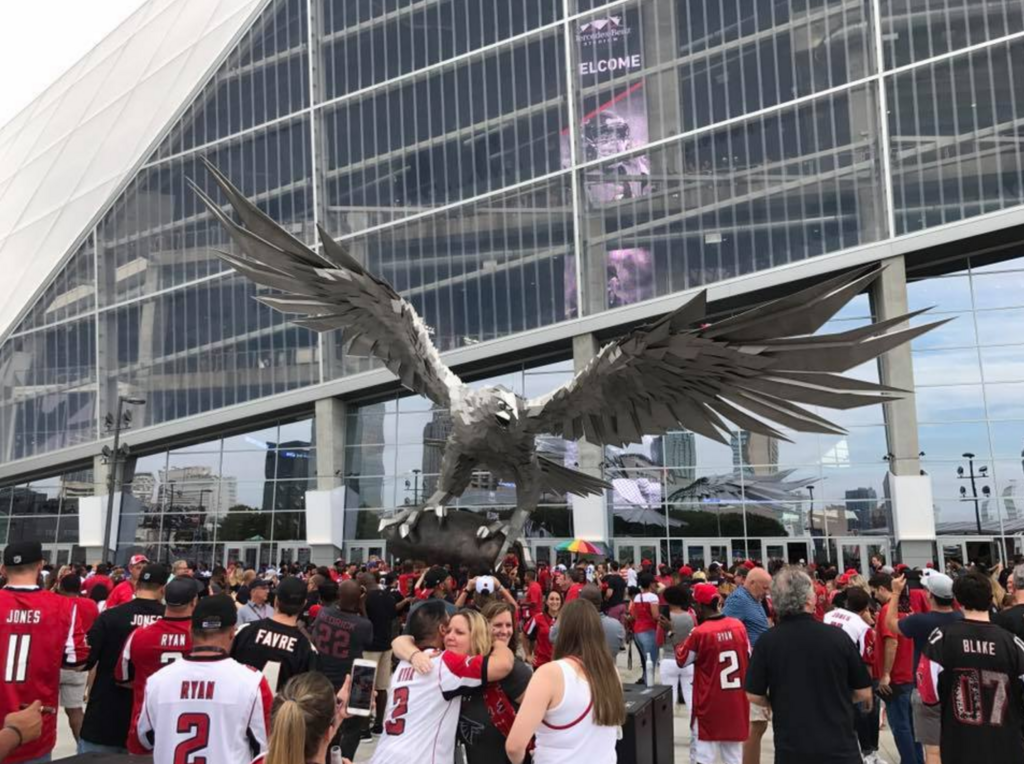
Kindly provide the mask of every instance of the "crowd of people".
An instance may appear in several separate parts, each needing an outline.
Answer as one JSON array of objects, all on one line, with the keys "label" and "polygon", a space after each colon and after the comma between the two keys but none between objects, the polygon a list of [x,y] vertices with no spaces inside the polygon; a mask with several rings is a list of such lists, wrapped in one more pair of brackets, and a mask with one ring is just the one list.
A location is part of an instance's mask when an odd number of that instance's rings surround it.
[{"label": "crowd of people", "polygon": [[[0,605],[0,666],[6,671],[0,695],[0,763],[48,762],[56,743],[58,709],[63,708],[80,752],[150,754],[156,764],[206,761],[221,764],[330,764],[354,759],[363,741],[374,740],[371,764],[430,761],[475,764],[617,761],[616,744],[627,718],[623,677],[642,685],[664,684],[689,712],[691,764],[757,764],[771,723],[777,764],[880,764],[879,729],[888,723],[902,764],[1024,761],[1024,563],[1005,569],[949,562],[946,572],[871,561],[870,571],[755,559],[694,566],[590,560],[529,567],[511,554],[497,572],[405,562],[394,568],[375,558],[364,564],[284,565],[251,571],[238,564],[208,569],[180,559],[169,566],[135,555],[122,567],[76,564],[53,570],[38,543],[16,542],[4,548]],[[374,666],[370,709],[350,707],[354,667]]]}]

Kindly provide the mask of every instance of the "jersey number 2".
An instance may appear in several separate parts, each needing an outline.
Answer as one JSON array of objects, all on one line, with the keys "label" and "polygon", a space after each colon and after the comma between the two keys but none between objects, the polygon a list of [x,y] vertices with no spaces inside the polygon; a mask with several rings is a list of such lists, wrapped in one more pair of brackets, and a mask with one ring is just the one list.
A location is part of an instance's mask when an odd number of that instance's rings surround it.
[{"label": "jersey number 2", "polygon": [[31,635],[23,634],[10,634],[6,653],[4,678],[7,683],[21,683],[26,681],[27,675],[27,667],[29,663],[29,655],[31,643]]},{"label": "jersey number 2", "polygon": [[408,703],[410,691],[410,687],[400,687],[395,689],[393,697],[394,699],[394,707],[391,716],[385,723],[385,730],[388,735],[397,736],[401,735],[405,730],[406,720],[404,718],[408,711]]},{"label": "jersey number 2", "polygon": [[207,764],[207,757],[196,755],[209,745],[210,719],[207,713],[184,713],[179,716],[177,724],[177,733],[189,733],[191,736],[180,742],[175,748],[173,764]]},{"label": "jersey number 2", "polygon": [[739,663],[737,651],[731,650],[719,653],[719,664],[728,664],[722,668],[720,672],[720,685],[722,690],[740,689],[742,685],[741,679],[738,674],[739,670]]}]

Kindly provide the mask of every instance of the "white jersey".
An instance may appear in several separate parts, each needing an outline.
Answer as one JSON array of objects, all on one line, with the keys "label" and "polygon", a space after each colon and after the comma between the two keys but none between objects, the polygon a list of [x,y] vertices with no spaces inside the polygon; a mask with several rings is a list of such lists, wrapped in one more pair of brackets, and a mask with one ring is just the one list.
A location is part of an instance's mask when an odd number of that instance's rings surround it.
[{"label": "white jersey", "polygon": [[383,734],[377,745],[370,764],[450,764],[453,760],[463,688],[480,687],[486,670],[485,656],[465,656],[446,651],[432,657],[433,669],[429,674],[421,675],[406,661],[400,662],[392,677]]},{"label": "white jersey", "polygon": [[616,764],[616,744],[619,728],[596,725],[593,720],[593,703],[589,683],[580,677],[568,660],[554,661],[562,671],[564,688],[562,700],[557,706],[546,711],[543,720],[536,733],[536,747],[533,758],[534,764],[562,764],[567,761],[579,764]]},{"label": "white jersey", "polygon": [[862,657],[866,656],[873,646],[868,643],[872,636],[872,628],[862,618],[859,614],[840,608],[836,608],[825,615],[823,621],[826,625],[830,625],[842,628],[847,635],[852,639]]},{"label": "white jersey", "polygon": [[137,727],[138,740],[148,750],[152,749],[154,764],[249,764],[255,756],[267,751],[270,710],[273,697],[268,683],[261,673],[224,655],[206,656],[201,653],[171,663],[151,676],[146,685],[144,700]]}]

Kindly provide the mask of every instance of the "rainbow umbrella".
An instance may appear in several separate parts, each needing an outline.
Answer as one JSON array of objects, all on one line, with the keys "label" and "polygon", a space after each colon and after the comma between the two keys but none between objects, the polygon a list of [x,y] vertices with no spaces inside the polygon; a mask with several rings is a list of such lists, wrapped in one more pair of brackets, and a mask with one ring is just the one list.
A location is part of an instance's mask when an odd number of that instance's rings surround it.
[{"label": "rainbow umbrella", "polygon": [[574,540],[564,542],[556,546],[556,551],[568,552],[581,555],[607,556],[607,549],[603,543],[599,542],[594,542],[582,539],[572,539]]}]

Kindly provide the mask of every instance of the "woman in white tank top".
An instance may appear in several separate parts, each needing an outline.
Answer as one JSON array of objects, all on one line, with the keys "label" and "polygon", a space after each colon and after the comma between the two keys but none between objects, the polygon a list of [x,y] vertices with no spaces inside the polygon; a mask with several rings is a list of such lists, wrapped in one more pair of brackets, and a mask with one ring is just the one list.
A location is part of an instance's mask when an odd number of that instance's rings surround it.
[{"label": "woman in white tank top", "polygon": [[598,612],[590,602],[579,599],[565,605],[559,616],[559,631],[554,654],[555,660],[540,667],[534,674],[506,743],[506,752],[513,764],[521,764],[533,744],[533,764],[552,764],[572,761],[581,764],[616,764],[616,747],[620,727],[625,722],[625,707],[620,678],[607,648]]}]

